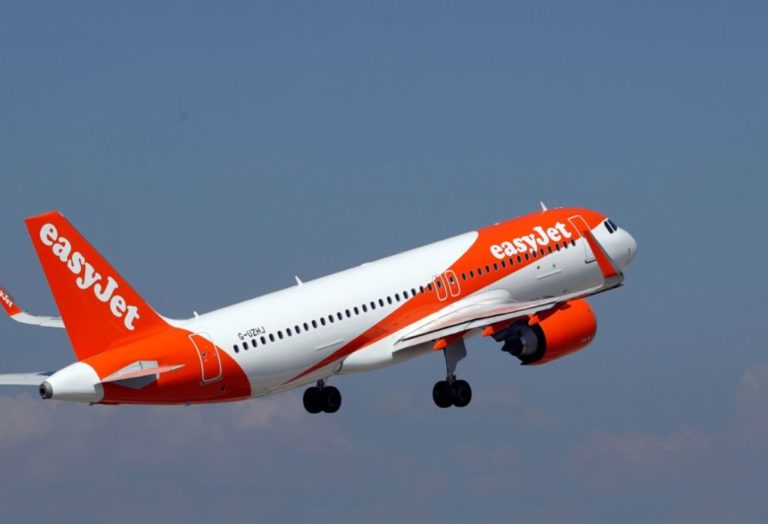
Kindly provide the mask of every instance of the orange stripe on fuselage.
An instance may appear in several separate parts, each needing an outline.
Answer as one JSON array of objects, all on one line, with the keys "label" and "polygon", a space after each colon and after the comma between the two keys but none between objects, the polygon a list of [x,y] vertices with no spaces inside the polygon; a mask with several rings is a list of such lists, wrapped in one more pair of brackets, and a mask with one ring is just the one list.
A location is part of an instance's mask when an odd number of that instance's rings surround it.
[{"label": "orange stripe on fuselage", "polygon": [[169,327],[168,329],[155,335],[110,349],[83,361],[94,368],[99,377],[103,379],[138,361],[156,361],[159,366],[171,366],[184,365],[179,369],[159,375],[155,381],[139,389],[132,389],[123,385],[112,383],[103,383],[104,395],[101,404],[133,403],[138,404],[169,404],[219,402],[244,399],[250,397],[251,389],[248,379],[241,367],[222,348],[217,348],[221,364],[221,378],[207,383],[203,383],[200,357],[189,337],[190,332],[181,328]]},{"label": "orange stripe on fuselage", "polygon": [[[335,352],[285,383],[290,383],[346,357],[351,354],[478,291],[487,287],[519,270],[535,263],[551,252],[557,252],[554,241],[537,248],[546,250],[543,255],[538,251],[534,257],[528,250],[528,254],[514,255],[511,264],[509,255],[504,258],[506,267],[501,267],[501,260],[492,254],[491,247],[533,234],[540,237],[535,228],[541,228],[545,231],[560,223],[571,236],[567,238],[568,242],[582,237],[568,219],[575,214],[581,215],[592,229],[606,218],[597,212],[586,209],[565,208],[532,213],[495,225],[479,229],[477,238],[473,245],[450,266],[443,271],[453,270],[459,280],[462,292],[441,302],[434,291],[416,295],[376,324]],[[476,274],[474,278],[469,277],[470,270]],[[561,248],[566,238],[558,242]],[[466,274],[468,279],[462,280],[462,274]],[[478,267],[483,273],[478,276]],[[494,270],[494,262],[498,268]]]}]

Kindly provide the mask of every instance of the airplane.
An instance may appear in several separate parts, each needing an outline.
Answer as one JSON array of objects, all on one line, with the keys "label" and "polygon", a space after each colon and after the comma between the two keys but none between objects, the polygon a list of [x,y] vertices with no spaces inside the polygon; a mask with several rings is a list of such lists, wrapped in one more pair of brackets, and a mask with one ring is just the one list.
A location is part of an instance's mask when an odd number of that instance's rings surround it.
[{"label": "airplane", "polygon": [[328,383],[341,375],[371,371],[439,351],[444,354],[446,375],[433,386],[433,401],[439,408],[466,407],[473,397],[470,384],[457,376],[457,365],[467,354],[465,340],[473,336],[492,337],[504,352],[518,359],[522,365],[543,365],[588,346],[596,334],[596,317],[586,297],[623,286],[624,270],[636,255],[637,243],[629,233],[603,214],[584,208],[547,208],[542,202],[541,210],[311,281],[296,280],[295,286],[181,321],[159,315],[59,212],[52,211],[24,220],[61,317],[43,316],[26,313],[1,286],[0,301],[9,317],[24,324],[65,329],[77,361],[56,372],[0,374],[0,385],[37,387],[41,398],[106,405],[129,404],[184,404],[213,403],[261,397],[305,386],[302,403],[308,413],[335,413],[341,406],[341,393]]}]

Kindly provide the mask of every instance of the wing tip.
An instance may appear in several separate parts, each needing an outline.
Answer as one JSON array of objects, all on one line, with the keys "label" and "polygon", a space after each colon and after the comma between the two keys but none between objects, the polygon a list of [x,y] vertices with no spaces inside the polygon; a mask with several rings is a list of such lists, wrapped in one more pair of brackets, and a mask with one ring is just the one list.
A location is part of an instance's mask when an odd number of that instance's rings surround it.
[{"label": "wing tip", "polygon": [[6,312],[8,316],[12,317],[19,314],[23,311],[4,287],[0,284],[0,304],[2,304],[3,308]]}]

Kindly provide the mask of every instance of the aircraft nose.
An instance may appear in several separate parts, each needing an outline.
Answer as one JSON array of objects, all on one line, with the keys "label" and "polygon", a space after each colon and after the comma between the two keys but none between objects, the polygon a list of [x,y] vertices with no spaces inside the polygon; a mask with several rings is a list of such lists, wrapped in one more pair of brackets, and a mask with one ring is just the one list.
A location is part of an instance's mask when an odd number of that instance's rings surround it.
[{"label": "aircraft nose", "polygon": [[622,229],[620,232],[622,234],[621,247],[622,245],[621,267],[624,268],[628,266],[633,260],[637,252],[637,243],[633,236],[627,231]]}]

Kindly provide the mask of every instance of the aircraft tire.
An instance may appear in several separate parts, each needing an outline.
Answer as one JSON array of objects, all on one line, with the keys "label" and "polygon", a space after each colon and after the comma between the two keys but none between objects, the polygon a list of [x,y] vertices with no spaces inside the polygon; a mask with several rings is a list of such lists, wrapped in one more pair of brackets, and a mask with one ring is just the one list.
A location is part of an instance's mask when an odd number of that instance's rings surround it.
[{"label": "aircraft tire", "polygon": [[451,391],[452,403],[454,406],[462,408],[467,406],[471,402],[472,396],[472,392],[471,387],[467,381],[463,380],[459,380],[452,384]]},{"label": "aircraft tire", "polygon": [[326,413],[335,413],[340,409],[342,402],[342,397],[338,389],[332,386],[327,386],[321,390],[322,406],[322,410]]},{"label": "aircraft tire", "polygon": [[452,404],[452,395],[451,390],[447,382],[443,380],[438,382],[434,385],[432,394],[434,403],[440,408],[449,408]]},{"label": "aircraft tire", "polygon": [[309,413],[314,414],[320,413],[322,410],[322,401],[320,393],[320,389],[314,386],[306,389],[303,396],[303,402],[305,410]]}]

